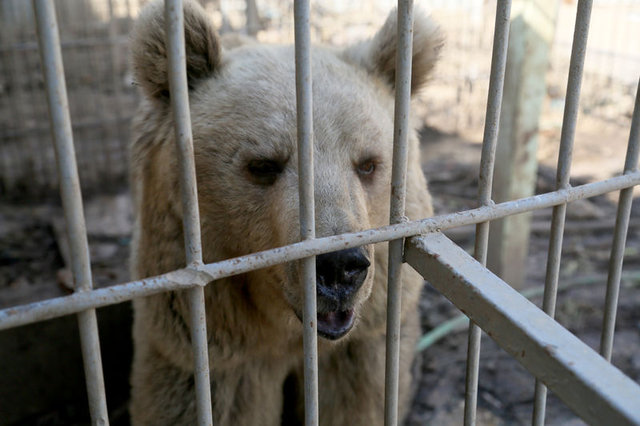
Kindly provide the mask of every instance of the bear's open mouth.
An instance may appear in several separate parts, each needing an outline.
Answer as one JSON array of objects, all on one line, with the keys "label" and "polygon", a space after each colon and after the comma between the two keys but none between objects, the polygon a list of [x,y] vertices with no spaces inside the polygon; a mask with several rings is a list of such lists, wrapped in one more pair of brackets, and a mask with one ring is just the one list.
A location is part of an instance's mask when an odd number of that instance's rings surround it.
[{"label": "bear's open mouth", "polygon": [[317,315],[318,334],[325,338],[332,340],[338,339],[350,331],[354,324],[356,315],[353,309],[344,311],[318,312]]}]

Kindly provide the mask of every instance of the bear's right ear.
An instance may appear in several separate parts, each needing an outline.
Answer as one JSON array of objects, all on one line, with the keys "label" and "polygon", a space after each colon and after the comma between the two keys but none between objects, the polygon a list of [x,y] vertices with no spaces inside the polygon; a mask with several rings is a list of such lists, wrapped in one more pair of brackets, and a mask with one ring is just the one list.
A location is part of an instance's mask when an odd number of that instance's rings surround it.
[{"label": "bear's right ear", "polygon": [[[377,75],[393,89],[395,85],[397,32],[397,14],[394,9],[389,15],[386,21],[373,38],[356,44],[345,49],[342,54],[344,59],[363,68],[373,75]],[[417,9],[414,14],[413,35],[411,93],[415,94],[426,82],[439,56],[440,50],[443,44],[443,38],[437,25],[421,10]]]},{"label": "bear's right ear", "polygon": [[[132,33],[131,43],[132,61],[135,82],[141,86],[144,92],[149,98],[168,102],[170,95],[169,85],[167,49],[165,33],[164,1],[156,0],[145,7],[139,16]],[[218,36],[201,6],[194,1],[185,0],[184,7],[185,45],[186,53],[188,88],[193,89],[197,82],[212,75],[217,71],[221,61],[221,49]]]}]

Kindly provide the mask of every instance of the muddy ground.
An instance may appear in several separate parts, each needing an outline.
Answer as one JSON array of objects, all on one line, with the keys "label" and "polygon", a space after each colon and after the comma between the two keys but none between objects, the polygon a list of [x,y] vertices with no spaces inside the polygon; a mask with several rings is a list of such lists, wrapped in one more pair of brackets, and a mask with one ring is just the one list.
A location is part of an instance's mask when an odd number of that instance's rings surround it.
[{"label": "muddy ground", "polygon": [[[1,204],[0,211],[0,308],[61,295],[69,292],[68,256],[64,239],[61,209],[53,205]],[[569,287],[558,296],[558,321],[595,349],[599,344],[608,259],[616,208],[615,197],[602,196],[570,205],[564,241],[560,285]],[[77,349],[65,346],[51,349],[69,360],[56,379],[55,374],[43,381],[21,372],[2,376],[0,389],[23,389],[28,378],[40,397],[39,404],[21,397],[19,391],[0,399],[0,425],[16,424],[54,425],[87,423],[86,403],[81,374],[70,360],[79,361]],[[461,425],[463,409],[466,351],[466,326],[454,331],[421,352],[422,368],[416,397],[408,425]],[[480,149],[477,139],[466,139],[425,128],[422,132],[425,171],[435,198],[436,214],[476,207],[478,162]],[[485,335],[482,342],[478,424],[487,425],[529,424],[532,410],[534,379]],[[127,281],[127,259],[130,239],[131,215],[127,191],[119,195],[95,197],[85,202],[94,279],[98,287]],[[640,380],[640,202],[635,198],[628,238],[613,360],[614,364],[636,381]],[[130,360],[129,309],[125,304],[119,319],[104,319],[103,340],[117,330],[117,356],[112,355],[114,347],[102,347],[113,385],[108,386],[112,424],[127,425],[126,405],[127,389],[126,378]],[[551,209],[533,213],[526,289],[543,286]],[[17,341],[12,354],[0,353],[0,360],[14,370],[33,370],[32,364],[46,371],[50,370],[45,361],[35,356],[37,344],[21,342],[17,329],[0,333],[0,340]],[[421,308],[425,334],[461,313],[427,284],[424,290]],[[572,425],[583,424],[558,400],[551,395],[547,410],[547,425]],[[542,157],[536,193],[553,190],[555,174]],[[449,236],[467,250],[473,250],[474,228],[462,228],[448,232]],[[589,170],[584,164],[592,147],[584,143],[576,152],[578,170]],[[45,390],[66,381],[76,387],[74,391],[52,395]],[[541,140],[541,153],[547,153],[556,135],[552,134]],[[615,165],[608,169],[598,168],[598,178],[615,173]],[[573,185],[594,180],[594,175],[573,178]],[[75,336],[74,323],[69,323],[60,334]],[[625,141],[624,129],[620,126],[618,135],[622,147]],[[35,336],[42,332],[30,326],[23,329]],[[533,301],[539,305],[542,297],[533,297]],[[21,418],[8,414],[24,413]]]}]

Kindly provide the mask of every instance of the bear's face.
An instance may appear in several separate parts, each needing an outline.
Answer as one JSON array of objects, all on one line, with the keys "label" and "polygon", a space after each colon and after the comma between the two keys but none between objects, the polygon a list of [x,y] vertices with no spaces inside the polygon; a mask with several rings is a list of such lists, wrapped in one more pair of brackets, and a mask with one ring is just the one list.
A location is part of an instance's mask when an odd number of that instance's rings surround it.
[{"label": "bear's face", "polygon": [[[207,227],[224,226],[227,255],[238,255],[286,245],[300,240],[298,196],[298,164],[296,134],[295,73],[292,47],[267,47],[252,45],[233,50],[227,55],[224,68],[217,76],[201,83],[192,101],[193,128],[201,207]],[[344,62],[331,52],[318,49],[313,52],[314,155],[316,236],[321,237],[381,226],[388,222],[388,205],[393,133],[393,102],[389,88],[376,85],[363,71]],[[341,337],[354,323],[357,309],[370,294],[374,268],[373,245],[317,257],[318,329],[324,337]],[[281,287],[286,300],[299,318],[302,312],[302,291],[298,261],[281,268],[279,274],[269,276],[269,285]],[[211,240],[220,242],[221,238],[213,229]],[[211,223],[210,217],[224,218],[224,222]],[[229,226],[228,217],[236,217],[234,227]]]},{"label": "bear's face", "polygon": [[[209,262],[286,245],[300,240],[294,50],[292,46],[266,46],[250,43],[226,51],[220,48],[218,38],[201,9],[188,1],[185,6],[185,29],[192,124],[205,261]],[[382,226],[388,223],[393,131],[393,85],[395,50],[395,23],[392,16],[374,39],[342,51],[314,48],[312,52],[312,72],[316,237],[322,237]],[[371,292],[375,267],[373,245],[318,256],[316,260],[318,332],[328,339],[339,339],[352,328],[360,308]],[[139,19],[149,25],[139,24],[133,47],[136,75],[153,106],[169,115],[162,19],[151,12]],[[300,261],[249,274],[249,279],[272,290],[264,294],[280,296],[295,315],[301,318],[303,302]],[[418,87],[423,82],[435,59],[439,41],[430,24],[416,28],[429,43],[414,52],[413,87]]]},{"label": "bear's face", "polygon": [[[203,224],[212,244],[226,243],[223,249],[226,256],[234,256],[286,245],[300,240],[298,193],[298,172],[294,57],[292,47],[269,47],[251,45],[230,51],[225,58],[224,68],[214,77],[200,83],[192,98],[192,120]],[[365,72],[343,61],[332,52],[318,49],[313,51],[314,155],[316,236],[320,237],[358,231],[387,224],[393,131],[393,99],[388,87],[376,84]],[[342,337],[353,325],[358,308],[369,295],[372,287],[374,266],[373,245],[317,257],[318,328],[322,336],[332,338]],[[302,312],[302,290],[298,262],[294,262],[267,277],[267,285],[280,287],[287,302],[299,318]],[[219,227],[224,231],[224,238],[215,231]],[[229,223],[229,217],[234,217],[233,227]]]}]

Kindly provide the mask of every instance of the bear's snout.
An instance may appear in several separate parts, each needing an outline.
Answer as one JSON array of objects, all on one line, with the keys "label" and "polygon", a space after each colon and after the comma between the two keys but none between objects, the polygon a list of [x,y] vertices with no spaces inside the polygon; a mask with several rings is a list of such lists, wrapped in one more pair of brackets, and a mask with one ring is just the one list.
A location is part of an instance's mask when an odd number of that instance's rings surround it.
[{"label": "bear's snout", "polygon": [[318,299],[318,331],[322,336],[333,340],[342,337],[353,327],[355,319],[354,303],[356,294],[366,280],[368,269],[371,264],[363,248],[352,248],[316,256],[316,288]]},{"label": "bear's snout", "polygon": [[353,248],[344,250],[323,254],[316,257],[316,266],[317,290],[318,296],[325,299],[334,300],[339,304],[348,303],[363,284],[367,275],[370,262],[362,248]]}]

